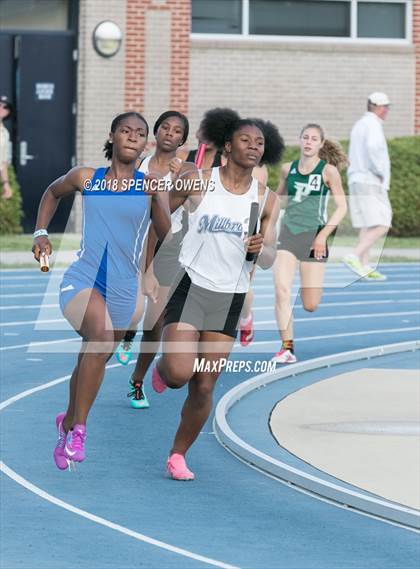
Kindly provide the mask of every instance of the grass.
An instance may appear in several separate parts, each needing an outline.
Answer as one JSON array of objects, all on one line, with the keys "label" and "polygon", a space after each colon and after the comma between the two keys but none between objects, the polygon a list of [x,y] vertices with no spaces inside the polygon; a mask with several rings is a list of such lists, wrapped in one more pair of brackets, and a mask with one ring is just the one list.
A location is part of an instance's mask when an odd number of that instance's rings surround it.
[{"label": "grass", "polygon": [[[33,239],[31,234],[22,234],[20,235],[4,235],[0,236],[0,249],[5,252],[10,251],[26,251],[30,252],[32,247]],[[72,233],[66,234],[57,234],[52,233],[48,236],[52,244],[53,250],[74,250],[79,249],[80,241],[80,235]]]},{"label": "grass", "polygon": [[[31,251],[33,240],[31,234],[23,234],[21,235],[6,235],[0,236],[0,249],[5,252],[10,251]],[[70,234],[50,234],[50,240],[54,250],[70,251],[79,249],[80,241],[80,234],[68,233]],[[386,238],[385,246],[385,250],[391,248],[414,249],[420,249],[420,237],[391,237]],[[339,246],[354,246],[356,243],[356,235],[339,235],[334,240],[334,245]]]}]

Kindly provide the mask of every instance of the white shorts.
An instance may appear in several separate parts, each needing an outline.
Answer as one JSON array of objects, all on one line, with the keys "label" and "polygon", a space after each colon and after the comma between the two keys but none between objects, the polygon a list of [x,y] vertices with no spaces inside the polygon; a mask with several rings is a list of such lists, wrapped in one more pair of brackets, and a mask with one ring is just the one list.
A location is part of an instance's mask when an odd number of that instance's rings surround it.
[{"label": "white shorts", "polygon": [[369,185],[358,183],[352,183],[349,187],[349,200],[351,220],[354,228],[367,228],[377,226],[383,226],[390,227],[392,219],[392,210],[387,190],[375,185]]}]

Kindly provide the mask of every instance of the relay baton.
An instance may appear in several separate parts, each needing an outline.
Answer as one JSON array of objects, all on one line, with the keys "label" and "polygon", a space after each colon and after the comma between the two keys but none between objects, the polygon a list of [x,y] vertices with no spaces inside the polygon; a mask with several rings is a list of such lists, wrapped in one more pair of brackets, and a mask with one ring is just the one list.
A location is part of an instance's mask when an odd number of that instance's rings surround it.
[{"label": "relay baton", "polygon": [[46,253],[42,253],[40,257],[40,270],[43,272],[48,272],[49,270],[49,258],[47,254]]},{"label": "relay baton", "polygon": [[204,156],[206,148],[206,144],[202,143],[200,143],[195,157],[195,164],[197,168],[201,168],[204,158]]},{"label": "relay baton", "polygon": [[[249,221],[248,232],[248,237],[254,236],[257,232],[257,226],[259,214],[259,206],[258,202],[252,202],[251,204]],[[258,256],[254,253],[249,253],[249,251],[246,255],[246,261],[255,261]]]}]

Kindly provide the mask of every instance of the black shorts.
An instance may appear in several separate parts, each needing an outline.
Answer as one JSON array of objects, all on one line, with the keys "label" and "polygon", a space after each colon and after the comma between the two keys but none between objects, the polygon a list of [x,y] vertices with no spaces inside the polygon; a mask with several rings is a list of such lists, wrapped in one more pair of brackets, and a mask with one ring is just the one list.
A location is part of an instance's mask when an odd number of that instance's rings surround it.
[{"label": "black shorts", "polygon": [[165,318],[165,325],[181,322],[190,324],[199,331],[212,331],[235,338],[237,334],[237,326],[245,299],[246,293],[226,293],[216,292],[194,285],[185,271],[175,279],[177,283],[169,293],[169,301],[166,307]]},{"label": "black shorts", "polygon": [[291,252],[300,262],[310,262],[325,263],[329,257],[328,244],[326,248],[326,256],[319,260],[315,259],[312,248],[312,244],[316,236],[323,228],[323,227],[309,231],[302,232],[295,234],[290,231],[287,226],[283,224],[280,231],[277,244],[277,250],[285,250]]},{"label": "black shorts", "polygon": [[175,277],[180,271],[179,257],[183,235],[183,231],[178,231],[177,233],[173,234],[172,239],[166,243],[158,242],[155,249],[153,266],[154,272],[160,286],[170,287]]}]

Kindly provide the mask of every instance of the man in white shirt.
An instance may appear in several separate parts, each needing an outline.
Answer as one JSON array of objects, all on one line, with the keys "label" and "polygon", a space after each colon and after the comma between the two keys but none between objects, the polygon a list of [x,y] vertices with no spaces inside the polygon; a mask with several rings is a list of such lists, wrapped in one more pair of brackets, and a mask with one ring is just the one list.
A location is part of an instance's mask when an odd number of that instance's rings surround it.
[{"label": "man in white shirt", "polygon": [[0,184],[2,191],[0,195],[5,199],[9,199],[12,195],[12,191],[9,183],[8,174],[9,148],[9,143],[10,139],[8,131],[2,122],[11,114],[12,107],[10,102],[6,96],[0,96]]},{"label": "man in white shirt", "polygon": [[386,235],[391,225],[392,211],[388,195],[390,184],[390,162],[387,144],[383,129],[383,122],[386,118],[389,111],[390,100],[386,94],[379,92],[374,92],[368,98],[368,109],[362,118],[357,121],[352,130],[350,139],[348,176],[350,213],[353,227],[360,230],[358,243],[353,253],[344,258],[344,263],[355,272],[369,280],[384,280],[387,278],[369,265],[369,253],[372,246],[382,237]]}]

